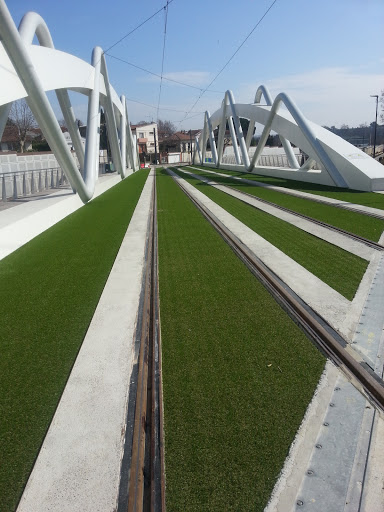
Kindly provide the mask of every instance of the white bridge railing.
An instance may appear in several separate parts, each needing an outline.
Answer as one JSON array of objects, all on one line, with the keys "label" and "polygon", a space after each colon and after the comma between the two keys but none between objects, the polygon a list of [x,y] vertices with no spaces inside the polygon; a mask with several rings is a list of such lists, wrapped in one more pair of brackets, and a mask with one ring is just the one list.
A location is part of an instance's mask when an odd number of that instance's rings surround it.
[{"label": "white bridge railing", "polygon": [[6,201],[10,199],[16,199],[32,195],[52,189],[57,189],[65,187],[70,189],[70,186],[65,174],[61,168],[51,168],[46,169],[0,173],[1,201]]}]

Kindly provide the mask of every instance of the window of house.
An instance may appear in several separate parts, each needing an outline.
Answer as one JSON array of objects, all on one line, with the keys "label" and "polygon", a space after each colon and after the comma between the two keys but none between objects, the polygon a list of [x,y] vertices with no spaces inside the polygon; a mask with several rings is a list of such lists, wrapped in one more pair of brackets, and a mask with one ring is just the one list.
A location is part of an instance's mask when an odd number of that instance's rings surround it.
[{"label": "window of house", "polygon": [[139,132],[139,138],[144,138],[144,132]]},{"label": "window of house", "polygon": [[155,134],[154,133],[153,131],[148,133],[151,135]]}]

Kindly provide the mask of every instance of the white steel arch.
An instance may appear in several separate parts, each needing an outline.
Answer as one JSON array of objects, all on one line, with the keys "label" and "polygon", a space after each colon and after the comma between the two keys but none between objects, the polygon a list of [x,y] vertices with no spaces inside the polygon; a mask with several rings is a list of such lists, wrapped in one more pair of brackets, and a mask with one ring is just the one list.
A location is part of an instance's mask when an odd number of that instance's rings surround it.
[{"label": "white steel arch", "polygon": [[[343,139],[318,125],[307,120],[295,103],[286,93],[279,93],[273,101],[267,88],[262,84],[256,91],[254,103],[248,104],[236,104],[232,91],[226,91],[221,107],[212,115],[206,112],[204,118],[204,126],[200,138],[196,141],[193,162],[212,167],[233,169],[265,175],[368,191],[384,190],[384,167],[372,158]],[[267,167],[257,165],[269,135],[272,130],[278,133],[286,154],[290,167],[285,169]],[[237,165],[222,164],[225,129],[228,124]],[[248,155],[256,121],[264,126],[258,145],[251,159]],[[291,142],[302,149],[310,158],[300,166],[292,149]],[[240,122],[241,117],[249,120],[248,134],[245,139]],[[206,162],[206,148],[209,137],[213,163]],[[311,170],[317,161],[321,166],[321,170]],[[219,127],[216,145],[214,130]],[[260,104],[263,97],[266,104]],[[281,110],[282,104],[286,109]]]},{"label": "white steel arch", "polygon": [[[113,161],[122,179],[126,177],[127,166],[136,171],[138,167],[137,148],[130,127],[125,97],[119,98],[109,81],[104,53],[100,47],[94,47],[91,65],[72,55],[56,50],[49,30],[45,22],[37,13],[29,12],[22,19],[17,29],[4,1],[0,0],[0,140],[3,132],[13,101],[25,98],[54,154],[74,190],[76,190],[84,203],[92,198],[98,171],[98,161],[100,118],[100,108],[104,108]],[[68,90],[79,92],[88,96],[87,135],[84,151],[74,113],[69,100]],[[55,90],[61,110],[70,134],[80,166],[78,170],[46,94],[50,90]],[[32,45],[35,34],[40,45]]]}]

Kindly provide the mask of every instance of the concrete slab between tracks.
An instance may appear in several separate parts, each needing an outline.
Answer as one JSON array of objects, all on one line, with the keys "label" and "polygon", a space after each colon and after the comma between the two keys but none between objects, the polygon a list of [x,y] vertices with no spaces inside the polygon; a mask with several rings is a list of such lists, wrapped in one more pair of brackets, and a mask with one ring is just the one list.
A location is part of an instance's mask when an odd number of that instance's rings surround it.
[{"label": "concrete slab between tracks", "polygon": [[121,458],[123,454],[130,380],[134,355],[134,338],[139,306],[153,180],[153,170],[146,182],[95,312],[53,419],[22,497],[17,512],[45,511],[56,512],[71,512],[78,510],[85,512],[101,512],[116,510],[119,488]]},{"label": "concrete slab between tracks", "polygon": [[[84,205],[78,195],[66,190],[61,190],[56,193],[45,196],[36,197],[35,199],[6,210],[0,211],[0,259],[5,257],[76,210]],[[103,176],[96,184],[94,198],[98,196],[121,181],[120,176]]]},{"label": "concrete slab between tracks", "polygon": [[373,255],[377,250],[370,247],[345,235],[338,233],[335,231],[319,225],[298,216],[282,210],[273,206],[260,201],[257,197],[250,197],[235,189],[215,182],[198,175],[196,175],[187,171],[180,169],[183,173],[188,174],[195,178],[200,180],[229,195],[236,198],[269,214],[293,225],[300,229],[347,251],[368,261],[370,261]]},{"label": "concrete slab between tracks", "polygon": [[[229,177],[244,183],[277,191],[278,192],[310,200],[317,200],[328,204],[331,206],[341,206],[346,209],[358,210],[364,213],[370,213],[378,216],[384,219],[384,211],[382,210],[358,204],[348,202],[323,196],[283,187],[271,185],[261,182],[240,177],[209,170],[204,167],[204,171],[210,173],[215,174],[219,176],[228,178]],[[195,167],[191,166],[189,167],[193,168]],[[202,169],[196,168],[194,168],[200,170]]]},{"label": "concrete slab between tracks", "polygon": [[350,307],[350,302],[340,294],[264,239],[206,196],[172,171],[167,169],[177,181],[181,180],[189,193],[200,202],[244,244],[285,283],[311,307],[337,330],[342,324]]}]

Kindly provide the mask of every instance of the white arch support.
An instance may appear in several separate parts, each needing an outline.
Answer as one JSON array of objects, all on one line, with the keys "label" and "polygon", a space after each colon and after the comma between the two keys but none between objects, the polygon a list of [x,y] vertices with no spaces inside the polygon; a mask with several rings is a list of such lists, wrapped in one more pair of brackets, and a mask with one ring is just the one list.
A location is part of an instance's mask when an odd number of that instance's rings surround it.
[{"label": "white arch support", "polygon": [[[198,143],[204,148],[201,155],[197,149],[193,156],[193,161],[197,163],[197,154],[201,164],[278,177],[367,191],[384,190],[384,167],[365,153],[326,129],[307,120],[300,110],[287,94],[281,93],[273,100],[267,88],[262,85],[256,91],[254,103],[248,104],[235,103],[232,92],[227,90],[220,108],[210,116],[207,111],[204,117],[204,128]],[[266,167],[258,163],[271,130],[279,135],[289,163],[289,168]],[[230,130],[236,164],[223,164],[223,151],[225,131],[227,121]],[[218,149],[215,164],[206,163],[205,148],[208,135],[208,128],[212,132],[219,126],[217,140],[210,146]],[[261,123],[264,128],[256,149],[250,162],[249,154],[255,123]],[[308,155],[309,159],[300,167],[292,148],[291,143],[300,148]],[[240,118],[249,119],[248,133],[245,140],[241,127]],[[321,169],[314,169],[316,164],[320,165]],[[263,97],[266,105],[260,104]]]},{"label": "white arch support", "polygon": [[[76,190],[84,203],[92,198],[98,173],[99,134],[100,122],[100,108],[104,108],[113,161],[122,179],[126,177],[127,164],[134,170],[138,169],[137,146],[130,129],[124,96],[121,101],[110,84],[104,53],[100,47],[94,47],[91,65],[74,56],[55,49],[50,32],[44,20],[37,13],[28,13],[23,17],[18,31],[4,1],[0,0],[0,124],[0,138],[3,132],[13,101],[25,98],[54,154],[74,190]],[[69,100],[68,89],[88,95],[87,137],[84,151],[74,113]],[[80,166],[78,170],[46,94],[47,90],[55,90],[61,110],[70,134]],[[31,44],[36,34],[39,45]],[[120,142],[117,128],[119,127]]]}]

